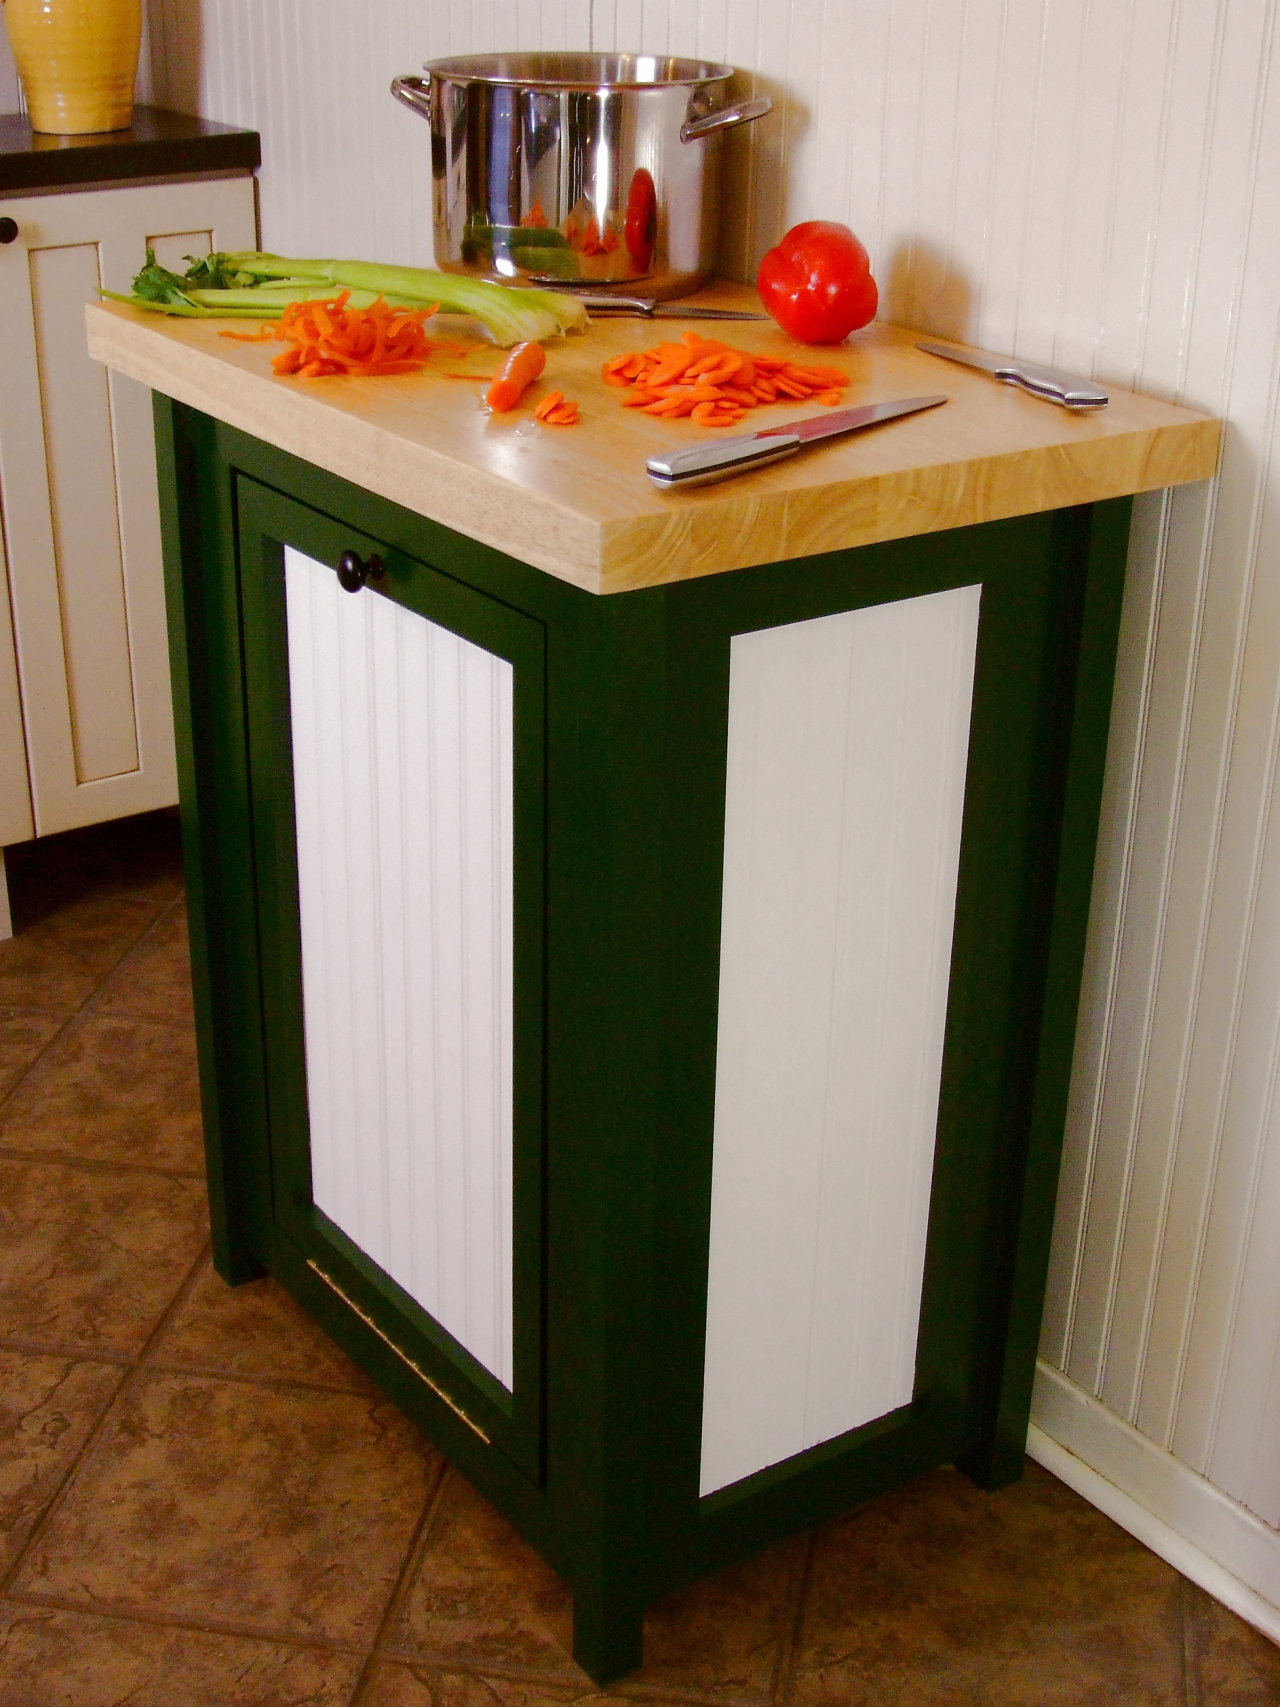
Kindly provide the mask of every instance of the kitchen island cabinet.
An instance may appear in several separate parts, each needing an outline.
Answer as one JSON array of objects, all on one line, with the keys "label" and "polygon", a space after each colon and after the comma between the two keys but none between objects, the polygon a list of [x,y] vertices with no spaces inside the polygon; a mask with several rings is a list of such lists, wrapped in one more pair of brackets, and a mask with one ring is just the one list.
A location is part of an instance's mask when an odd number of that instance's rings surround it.
[{"label": "kitchen island cabinet", "polygon": [[[933,1465],[954,1461],[989,1488],[1020,1473],[1074,1032],[1132,493],[1211,475],[1218,426],[1191,412],[1119,393],[1100,414],[1078,418],[922,355],[907,332],[872,326],[842,352],[854,402],[946,390],[948,406],[703,492],[664,496],[645,481],[643,457],[697,431],[624,411],[598,375],[605,357],[653,341],[643,322],[610,322],[551,351],[549,379],[583,404],[576,431],[486,417],[470,389],[428,376],[309,384],[272,378],[264,349],[218,339],[216,330],[102,307],[89,311],[91,351],[155,392],[202,1082],[217,1267],[232,1282],[268,1269],[306,1305],[573,1586],[575,1655],[598,1682],[638,1664],[645,1602]],[[735,343],[790,352],[775,327],[743,326]]]},{"label": "kitchen island cabinet", "polygon": [[104,373],[84,352],[83,311],[100,286],[125,292],[151,244],[164,264],[184,266],[183,253],[255,246],[257,133],[141,107],[129,129],[74,137],[33,134],[24,116],[0,115],[0,310],[6,330],[0,405],[0,636],[0,937],[10,934],[2,849],[8,844],[174,803],[177,797],[150,404],[146,391],[122,375]]}]

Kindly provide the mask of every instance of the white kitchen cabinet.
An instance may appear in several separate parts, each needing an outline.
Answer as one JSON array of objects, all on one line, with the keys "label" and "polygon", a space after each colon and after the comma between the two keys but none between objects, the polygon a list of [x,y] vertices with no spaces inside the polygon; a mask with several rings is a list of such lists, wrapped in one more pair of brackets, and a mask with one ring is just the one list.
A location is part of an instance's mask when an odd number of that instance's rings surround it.
[{"label": "white kitchen cabinet", "polygon": [[[0,197],[0,215],[13,223],[0,232],[0,315],[5,330],[0,401],[0,503],[8,597],[0,614],[0,846],[170,804],[177,798],[150,392],[88,360],[83,311],[101,287],[126,293],[150,243],[163,263],[181,267],[184,254],[257,246],[254,180],[242,174],[173,182],[130,183]],[[0,865],[0,934],[9,935],[9,914]]]}]

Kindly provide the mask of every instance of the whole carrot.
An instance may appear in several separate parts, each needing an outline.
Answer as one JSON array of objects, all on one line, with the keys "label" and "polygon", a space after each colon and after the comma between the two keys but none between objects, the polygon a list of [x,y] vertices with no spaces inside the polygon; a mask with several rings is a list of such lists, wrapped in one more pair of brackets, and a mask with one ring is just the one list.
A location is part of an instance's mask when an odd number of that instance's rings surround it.
[{"label": "whole carrot", "polygon": [[487,405],[495,412],[506,412],[515,408],[525,388],[543,372],[546,364],[545,352],[537,342],[524,342],[513,348],[503,361],[486,395]]}]

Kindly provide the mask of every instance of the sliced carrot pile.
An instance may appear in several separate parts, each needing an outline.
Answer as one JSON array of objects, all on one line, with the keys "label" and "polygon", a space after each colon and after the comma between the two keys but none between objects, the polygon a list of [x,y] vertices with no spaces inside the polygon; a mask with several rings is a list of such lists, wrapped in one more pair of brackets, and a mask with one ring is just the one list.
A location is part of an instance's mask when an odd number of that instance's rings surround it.
[{"label": "sliced carrot pile", "polygon": [[253,335],[224,330],[222,334],[248,343],[277,339],[291,346],[272,360],[276,374],[315,378],[339,374],[380,375],[418,371],[436,348],[446,348],[428,339],[423,325],[436,311],[435,304],[416,310],[390,307],[381,296],[366,309],[348,308],[349,290],[331,298],[290,303],[278,323]]},{"label": "sliced carrot pile", "polygon": [[540,402],[535,410],[535,419],[549,425],[568,425],[577,424],[579,417],[579,406],[576,401],[567,399],[559,390],[550,393]]},{"label": "sliced carrot pile", "polygon": [[618,356],[605,363],[601,373],[606,384],[631,391],[622,405],[669,418],[689,417],[701,425],[717,427],[739,423],[748,411],[763,404],[814,399],[828,407],[838,404],[850,377],[839,369],[799,363],[748,353],[688,330],[680,344],[664,343],[648,350]]}]

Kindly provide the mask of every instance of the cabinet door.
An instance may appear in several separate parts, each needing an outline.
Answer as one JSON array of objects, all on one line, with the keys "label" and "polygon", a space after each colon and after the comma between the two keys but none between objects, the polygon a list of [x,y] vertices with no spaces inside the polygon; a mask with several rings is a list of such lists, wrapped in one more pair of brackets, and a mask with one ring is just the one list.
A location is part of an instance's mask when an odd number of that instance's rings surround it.
[{"label": "cabinet door", "polygon": [[[242,477],[237,482],[254,844],[262,947],[273,1223],[329,1288],[338,1309],[353,1311],[479,1434],[537,1477],[540,1462],[542,1078],[544,632],[541,623]],[[350,596],[333,571],[347,551],[385,563],[383,577]]]},{"label": "cabinet door", "polygon": [[102,287],[126,292],[150,242],[169,263],[214,247],[251,248],[256,241],[253,181],[241,177],[6,199],[2,207],[20,228],[17,240],[0,250],[0,311],[6,327],[4,381],[0,388],[0,485],[35,832],[45,834],[174,802],[176,789],[151,411],[147,389],[90,361],[85,348],[84,307]]}]

